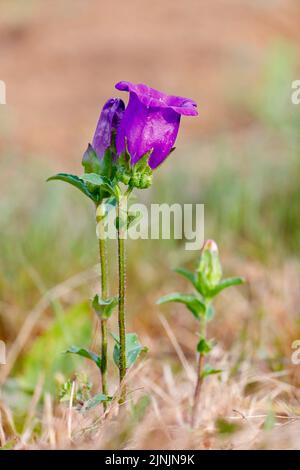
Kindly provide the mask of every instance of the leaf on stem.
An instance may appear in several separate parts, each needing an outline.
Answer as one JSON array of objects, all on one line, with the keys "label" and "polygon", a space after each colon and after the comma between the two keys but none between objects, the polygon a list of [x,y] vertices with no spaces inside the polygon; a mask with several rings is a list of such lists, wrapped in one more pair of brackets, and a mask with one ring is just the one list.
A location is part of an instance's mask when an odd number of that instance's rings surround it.
[{"label": "leaf on stem", "polygon": [[205,304],[197,297],[193,294],[172,293],[162,297],[157,301],[158,305],[171,302],[183,303],[191,311],[195,318],[199,319],[201,315],[205,314]]},{"label": "leaf on stem", "polygon": [[118,302],[118,297],[113,297],[105,300],[101,298],[96,294],[92,302],[92,306],[97,316],[101,319],[106,319],[110,318],[115,307],[117,306]]},{"label": "leaf on stem", "polygon": [[[142,352],[147,352],[147,348],[142,346],[139,342],[137,334],[133,333],[127,333],[126,336],[126,368],[130,368],[136,361],[141,353]],[[119,336],[112,334],[116,344],[115,343],[113,354],[113,358],[115,363],[119,368],[120,352],[120,347]]]},{"label": "leaf on stem", "polygon": [[196,289],[197,290],[198,290],[197,285],[196,275],[193,272],[188,270],[184,268],[177,268],[176,270],[175,268],[175,272],[179,274],[191,282]]},{"label": "leaf on stem", "polygon": [[79,178],[78,176],[64,173],[59,173],[55,175],[48,178],[46,182],[51,181],[57,180],[69,183],[70,184],[78,189],[88,197],[94,201],[96,200],[96,196],[90,192],[87,186],[83,180],[83,179]]},{"label": "leaf on stem", "polygon": [[241,277],[231,277],[233,278],[228,278],[221,281],[219,283],[215,288],[211,290],[210,294],[212,297],[217,295],[218,293],[227,288],[235,285],[239,285],[245,283],[245,279]]},{"label": "leaf on stem", "polygon": [[74,346],[72,346],[66,350],[65,353],[70,353],[78,355],[86,358],[91,360],[96,364],[99,369],[101,369],[101,357],[95,353],[85,348]]}]

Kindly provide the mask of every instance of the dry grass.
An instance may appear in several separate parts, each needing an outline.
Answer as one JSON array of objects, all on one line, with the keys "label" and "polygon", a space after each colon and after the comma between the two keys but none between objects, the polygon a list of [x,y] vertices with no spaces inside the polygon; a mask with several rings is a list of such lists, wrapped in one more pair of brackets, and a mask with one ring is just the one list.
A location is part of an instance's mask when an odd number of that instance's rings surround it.
[{"label": "dry grass", "polygon": [[[11,446],[17,449],[120,449],[256,449],[277,448],[294,449],[299,448],[300,412],[299,367],[291,364],[291,342],[299,336],[297,321],[299,295],[299,276],[300,266],[294,262],[287,262],[281,270],[263,268],[255,263],[248,262],[243,270],[248,279],[248,286],[243,289],[235,289],[223,296],[218,306],[218,313],[210,333],[219,341],[209,361],[224,371],[219,378],[213,377],[206,380],[203,388],[196,428],[192,430],[190,426],[190,417],[195,379],[195,365],[194,348],[196,339],[194,321],[179,307],[166,317],[154,311],[152,316],[147,316],[149,322],[142,333],[142,342],[150,347],[150,353],[139,362],[130,372],[127,379],[129,391],[127,403],[119,408],[116,396],[105,415],[100,406],[83,414],[72,406],[72,396],[69,404],[59,403],[53,396],[43,391],[43,376],[42,372],[31,400],[22,432],[16,432],[12,414],[5,402],[1,403],[0,437],[2,446]],[[237,265],[240,272],[243,266],[239,260],[228,260],[232,266]],[[158,332],[154,336],[147,334],[148,330]]]}]

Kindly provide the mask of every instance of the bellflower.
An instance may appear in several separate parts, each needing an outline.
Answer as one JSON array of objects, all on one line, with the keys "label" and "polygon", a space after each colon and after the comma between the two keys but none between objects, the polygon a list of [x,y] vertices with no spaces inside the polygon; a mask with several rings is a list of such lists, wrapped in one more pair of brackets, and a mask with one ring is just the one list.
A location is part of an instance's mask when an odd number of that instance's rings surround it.
[{"label": "bellflower", "polygon": [[131,156],[131,163],[134,164],[144,155],[152,149],[152,153],[149,159],[149,166],[154,169],[163,162],[170,153],[174,145],[179,129],[181,115],[190,116],[198,116],[197,105],[193,100],[177,96],[168,95],[143,84],[134,84],[125,81],[121,81],[115,85],[118,90],[127,91],[130,93],[129,102],[117,130],[116,143],[117,154],[123,153],[125,146],[125,141],[127,141],[128,150]]},{"label": "bellflower", "polygon": [[100,115],[92,142],[92,146],[97,155],[101,159],[104,154],[106,149],[110,147],[112,143],[112,135],[114,131],[116,131],[123,116],[125,107],[124,102],[120,99],[116,99],[112,98],[107,101],[103,107]]}]

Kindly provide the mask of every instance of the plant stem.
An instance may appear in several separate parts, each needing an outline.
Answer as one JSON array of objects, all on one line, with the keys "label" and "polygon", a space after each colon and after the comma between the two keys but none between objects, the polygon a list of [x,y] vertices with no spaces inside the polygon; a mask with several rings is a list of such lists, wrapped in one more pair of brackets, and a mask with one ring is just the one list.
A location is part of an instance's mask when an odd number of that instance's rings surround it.
[{"label": "plant stem", "polygon": [[118,224],[118,259],[119,281],[119,302],[118,306],[119,308],[118,315],[119,335],[120,347],[119,368],[119,372],[120,386],[122,387],[120,399],[120,403],[124,403],[126,396],[126,388],[122,384],[126,374],[126,335],[125,312],[125,254],[124,231],[122,226],[124,219],[122,212],[122,198],[118,200],[117,210]]},{"label": "plant stem", "polygon": [[120,346],[119,369],[119,376],[121,391],[119,403],[122,404],[126,401],[126,388],[123,382],[126,374],[126,334],[125,311],[125,301],[126,289],[125,282],[126,278],[125,263],[125,234],[127,230],[127,201],[132,189],[128,188],[124,195],[118,197],[117,209],[118,227],[117,225],[118,241],[118,260],[119,282],[119,292],[118,315],[119,337]]},{"label": "plant stem", "polygon": [[[106,257],[106,241],[104,235],[104,230],[103,221],[101,217],[97,220],[100,239],[99,237],[99,251],[101,271],[101,296],[103,300],[106,300],[108,296],[108,277]],[[107,381],[107,319],[101,319],[101,373],[102,389],[102,393],[106,395],[108,394]],[[106,402],[103,402],[104,411],[107,407]]]},{"label": "plant stem", "polygon": [[[198,415],[198,410],[201,392],[203,380],[203,378],[202,374],[204,366],[205,360],[205,356],[203,353],[199,353],[198,357],[197,372],[197,378],[196,385],[194,393],[192,413],[191,416],[191,427],[194,428],[196,424]],[[202,320],[201,325],[201,336],[202,338],[206,339],[206,319],[205,316]]]},{"label": "plant stem", "polygon": [[197,371],[197,380],[194,395],[193,401],[193,405],[191,417],[191,427],[193,428],[195,427],[198,413],[198,409],[201,391],[203,380],[202,376],[202,372],[204,364],[205,357],[203,354],[199,354],[198,360]]}]

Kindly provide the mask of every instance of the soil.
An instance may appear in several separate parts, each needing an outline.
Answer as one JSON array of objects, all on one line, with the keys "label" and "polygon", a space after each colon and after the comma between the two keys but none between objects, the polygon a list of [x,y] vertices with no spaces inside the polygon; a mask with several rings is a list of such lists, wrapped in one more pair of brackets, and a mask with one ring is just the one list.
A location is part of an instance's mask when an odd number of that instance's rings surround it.
[{"label": "soil", "polygon": [[25,9],[23,2],[2,0],[0,27],[0,79],[6,81],[8,105],[0,109],[0,121],[2,129],[1,147],[18,149],[23,155],[30,154],[53,160],[53,166],[64,157],[72,165],[83,153],[86,141],[90,140],[103,102],[109,97],[121,95],[113,86],[120,80],[143,82],[170,93],[191,97],[199,103],[200,119],[184,119],[185,132],[198,139],[231,128],[247,126],[252,118],[237,111],[233,98],[237,88],[246,90],[255,85],[260,76],[267,52],[274,41],[287,40],[300,49],[300,4],[298,0],[207,0],[138,0],[106,2],[101,0],[27,0]]}]

